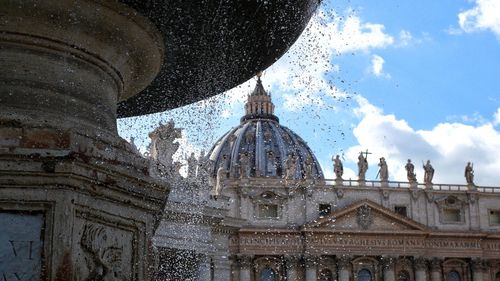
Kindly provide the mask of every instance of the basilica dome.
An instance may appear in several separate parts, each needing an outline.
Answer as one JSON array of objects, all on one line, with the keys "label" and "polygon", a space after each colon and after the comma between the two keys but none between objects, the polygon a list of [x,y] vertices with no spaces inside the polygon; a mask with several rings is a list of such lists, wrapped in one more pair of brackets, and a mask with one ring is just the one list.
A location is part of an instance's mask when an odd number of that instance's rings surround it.
[{"label": "basilica dome", "polygon": [[220,167],[225,169],[229,178],[251,178],[262,177],[273,178],[302,179],[306,178],[313,179],[323,179],[323,174],[320,166],[316,158],[304,140],[290,129],[280,124],[278,117],[274,115],[274,106],[272,102],[271,95],[266,92],[259,76],[255,89],[248,97],[245,107],[246,114],[241,119],[239,126],[233,128],[221,137],[211,149],[208,155],[211,163],[211,175],[215,178]]}]

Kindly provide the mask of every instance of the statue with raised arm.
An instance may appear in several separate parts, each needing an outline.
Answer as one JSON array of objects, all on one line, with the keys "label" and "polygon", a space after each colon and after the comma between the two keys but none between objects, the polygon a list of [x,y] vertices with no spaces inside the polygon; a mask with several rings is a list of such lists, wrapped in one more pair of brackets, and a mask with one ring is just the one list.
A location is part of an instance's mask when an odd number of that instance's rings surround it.
[{"label": "statue with raised arm", "polygon": [[335,158],[332,157],[332,161],[334,162],[334,171],[337,180],[342,179],[343,171],[343,165],[341,160],[339,156],[337,154]]},{"label": "statue with raised arm", "polygon": [[193,151],[190,156],[190,157],[187,158],[187,163],[188,167],[187,176],[189,179],[194,179],[196,176],[197,164],[198,162],[195,156],[195,154]]},{"label": "statue with raised arm", "polygon": [[465,176],[467,184],[470,185],[474,185],[474,175],[473,164],[470,163],[472,162],[468,162],[466,167],[465,168],[464,176]]},{"label": "statue with raised arm", "polygon": [[414,172],[414,165],[411,161],[411,159],[408,159],[407,164],[406,163],[405,168],[407,172],[407,178],[410,183],[415,183],[417,181],[416,176],[416,174]]},{"label": "statue with raised arm", "polygon": [[359,157],[358,155],[358,160],[357,164],[358,168],[358,179],[359,181],[363,181],[365,180],[365,176],[368,169],[368,164],[367,159],[368,158],[364,157],[363,152],[360,152]]},{"label": "statue with raised arm", "polygon": [[432,180],[434,175],[434,169],[430,163],[430,159],[429,161],[428,159],[425,165],[423,165],[424,173],[424,182],[427,186],[428,185],[432,184]]},{"label": "statue with raised arm", "polygon": [[388,168],[387,164],[384,157],[381,157],[378,166],[379,166],[379,170],[377,175],[381,176],[380,177],[380,180],[384,182],[387,182],[389,177]]}]

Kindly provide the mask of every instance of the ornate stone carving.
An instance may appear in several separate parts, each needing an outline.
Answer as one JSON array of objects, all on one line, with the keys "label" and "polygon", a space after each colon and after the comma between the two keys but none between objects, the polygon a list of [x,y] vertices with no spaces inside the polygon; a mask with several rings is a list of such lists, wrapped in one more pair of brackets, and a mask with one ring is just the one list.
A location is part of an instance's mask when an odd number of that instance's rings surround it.
[{"label": "ornate stone carving", "polygon": [[357,222],[360,227],[364,229],[368,229],[369,227],[373,222],[373,218],[371,213],[371,209],[368,205],[364,204],[365,205],[360,206],[357,211]]},{"label": "ornate stone carving", "polygon": [[301,257],[300,256],[292,255],[287,255],[283,258],[285,259],[285,264],[287,268],[296,268],[299,266],[301,259]]},{"label": "ornate stone carving", "polygon": [[160,126],[148,135],[152,139],[151,148],[151,154],[153,158],[158,161],[162,164],[166,166],[170,166],[173,162],[172,157],[179,148],[179,143],[174,141],[182,136],[180,128],[175,128],[175,123],[171,120],[165,124]]},{"label": "ornate stone carving", "polygon": [[304,257],[304,261],[306,268],[308,268],[313,267],[317,265],[319,260],[318,256],[311,255],[307,255]]},{"label": "ornate stone carving", "polygon": [[441,272],[442,268],[442,260],[438,258],[432,258],[434,259],[430,260],[429,265],[431,272]]},{"label": "ornate stone carving", "polygon": [[419,257],[414,260],[414,266],[416,270],[426,270],[428,267],[428,261],[425,259],[421,257]]},{"label": "ornate stone carving", "polygon": [[410,189],[410,194],[414,201],[415,200],[416,202],[416,199],[417,201],[421,193],[419,189],[412,189],[411,191]]},{"label": "ornate stone carving", "polygon": [[337,195],[338,198],[341,199],[342,199],[344,195],[344,191],[342,189],[336,188],[335,191]]},{"label": "ornate stone carving", "polygon": [[119,245],[118,240],[113,241],[113,237],[104,227],[93,224],[84,224],[83,233],[80,240],[80,245],[85,255],[85,262],[89,273],[85,279],[82,279],[86,281],[99,280],[124,280],[127,278],[121,274],[125,271],[122,265],[123,247]]},{"label": "ornate stone carving", "polygon": [[389,190],[385,189],[382,189],[381,192],[382,196],[384,200],[388,200],[390,195],[390,194]]},{"label": "ornate stone carving", "polygon": [[352,259],[350,256],[343,256],[337,259],[337,267],[340,269],[348,269],[350,267]]},{"label": "ornate stone carving", "polygon": [[380,257],[380,265],[383,270],[388,269],[393,269],[395,262],[395,258],[390,256]]},{"label": "ornate stone carving", "polygon": [[253,257],[248,255],[239,255],[237,261],[238,259],[238,262],[240,269],[249,270],[251,269],[252,265]]},{"label": "ornate stone carving", "polygon": [[471,260],[471,264],[472,270],[476,272],[480,272],[485,271],[486,267],[486,263],[483,259],[477,258]]}]

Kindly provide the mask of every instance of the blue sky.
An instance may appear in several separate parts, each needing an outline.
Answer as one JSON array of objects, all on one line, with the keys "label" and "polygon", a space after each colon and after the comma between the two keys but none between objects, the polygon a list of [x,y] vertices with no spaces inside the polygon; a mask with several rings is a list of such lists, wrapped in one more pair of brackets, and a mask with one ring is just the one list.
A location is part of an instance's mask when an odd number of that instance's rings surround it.
[{"label": "blue sky", "polygon": [[[371,150],[368,178],[375,179],[377,159],[383,156],[388,160],[391,180],[406,180],[403,166],[409,157],[417,164],[417,178],[422,181],[421,161],[430,159],[436,170],[435,182],[452,183],[464,183],[463,170],[467,161],[475,162],[476,182],[482,185],[500,185],[500,114],[500,0],[452,1],[325,1],[300,38],[285,56],[264,72],[263,83],[271,93],[282,124],[292,129],[306,140],[318,158],[326,175],[332,176],[331,155],[342,154],[346,168],[345,178],[355,178],[355,161],[359,150]],[[239,123],[245,98],[255,85],[255,79],[251,80],[238,87],[208,100],[168,112],[119,120],[119,132],[125,138],[135,137],[137,145],[144,149],[148,141],[147,134],[160,122],[173,118],[178,126],[184,128],[183,150],[177,154],[182,158],[191,151],[208,150],[220,135]]]}]

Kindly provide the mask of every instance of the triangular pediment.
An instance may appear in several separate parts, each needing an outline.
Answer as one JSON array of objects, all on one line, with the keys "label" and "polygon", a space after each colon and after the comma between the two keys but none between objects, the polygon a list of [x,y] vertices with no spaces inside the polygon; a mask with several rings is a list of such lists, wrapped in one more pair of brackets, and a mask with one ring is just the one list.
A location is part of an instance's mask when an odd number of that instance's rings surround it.
[{"label": "triangular pediment", "polygon": [[402,232],[427,232],[428,230],[426,226],[415,221],[409,218],[396,213],[395,212],[369,200],[365,199],[354,203],[343,208],[337,210],[313,222],[304,225],[303,229],[311,231],[352,231],[359,232],[363,231],[376,232],[389,232],[393,233]]}]

